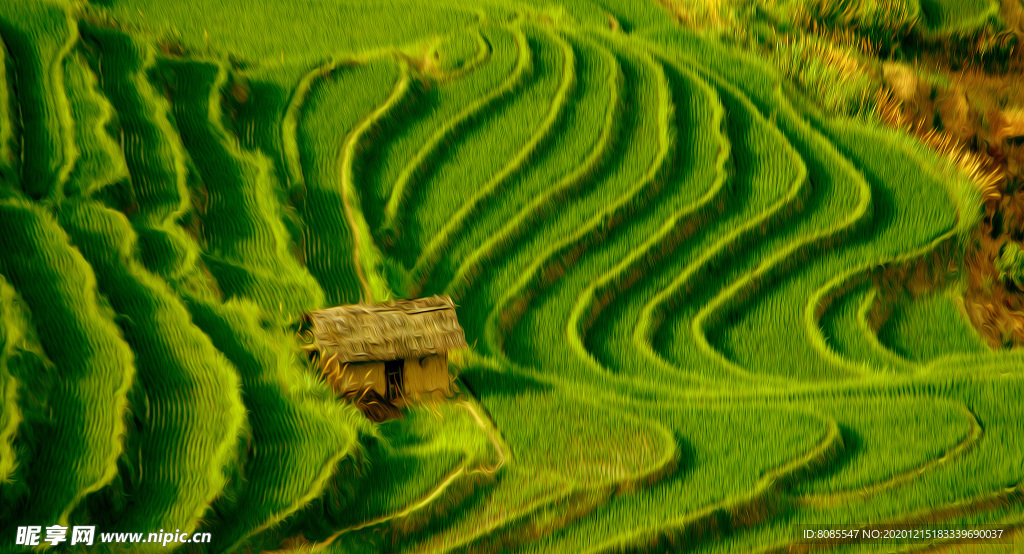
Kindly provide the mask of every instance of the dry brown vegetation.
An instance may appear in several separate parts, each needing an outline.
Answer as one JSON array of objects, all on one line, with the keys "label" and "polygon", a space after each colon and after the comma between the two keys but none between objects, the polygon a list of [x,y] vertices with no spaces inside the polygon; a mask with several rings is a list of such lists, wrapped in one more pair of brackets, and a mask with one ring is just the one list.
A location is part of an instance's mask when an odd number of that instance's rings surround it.
[{"label": "dry brown vegetation", "polygon": [[1005,243],[1024,239],[1024,176],[1021,171],[1024,160],[1024,146],[1020,140],[1024,135],[1024,90],[1018,83],[1024,82],[1024,74],[1014,67],[1002,73],[988,73],[976,68],[955,72],[937,63],[933,71],[948,79],[949,86],[935,85],[919,77],[919,72],[905,65],[886,64],[885,76],[886,86],[876,97],[877,112],[885,123],[906,130],[945,155],[967,173],[979,187],[984,201],[985,213],[968,246],[964,262],[966,287],[964,293],[965,306],[972,322],[992,346],[1024,346],[1024,293],[1011,284],[1000,280],[995,263]]}]

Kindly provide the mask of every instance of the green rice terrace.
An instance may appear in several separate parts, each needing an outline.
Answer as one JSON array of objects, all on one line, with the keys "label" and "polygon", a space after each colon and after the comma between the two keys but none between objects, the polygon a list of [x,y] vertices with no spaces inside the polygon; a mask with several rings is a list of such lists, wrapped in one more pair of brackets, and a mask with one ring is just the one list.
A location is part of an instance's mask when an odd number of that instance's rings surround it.
[{"label": "green rice terrace", "polygon": [[[892,60],[945,49],[969,65],[983,41],[1004,57],[1016,32],[1001,2],[945,0],[891,2],[790,0],[765,7],[736,1],[546,0],[514,1],[198,0],[4,0],[0,10],[0,550],[18,552],[17,527],[93,525],[99,532],[210,532],[210,544],[97,544],[95,550],[361,552],[804,552],[799,525],[1000,527],[1007,533],[999,546],[857,540],[815,547],[837,552],[1024,551],[1024,350],[988,341],[965,311],[966,255],[985,216],[986,182],[942,149],[878,116],[870,79],[812,44],[806,21],[867,38],[877,56]],[[323,383],[304,356],[295,329],[302,314],[325,307],[436,295],[451,296],[470,348],[452,356],[456,397],[412,407],[400,418],[375,424]],[[1007,280],[1024,272],[1016,243],[999,259]],[[806,37],[761,49],[771,36]],[[52,551],[79,551],[67,541]]]}]

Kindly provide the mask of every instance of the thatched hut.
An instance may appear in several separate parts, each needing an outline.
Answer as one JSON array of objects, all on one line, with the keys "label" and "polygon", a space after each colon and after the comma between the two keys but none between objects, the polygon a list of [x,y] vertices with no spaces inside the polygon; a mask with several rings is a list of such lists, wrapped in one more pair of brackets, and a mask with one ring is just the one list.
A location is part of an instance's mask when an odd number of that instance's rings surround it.
[{"label": "thatched hut", "polygon": [[464,332],[458,322],[452,300],[445,295],[412,300],[399,300],[377,305],[345,305],[312,312],[304,316],[300,331],[314,364],[339,395],[359,400],[368,396],[398,406],[404,405],[409,399],[428,394],[451,395],[451,379],[448,369],[448,351],[467,347]]}]

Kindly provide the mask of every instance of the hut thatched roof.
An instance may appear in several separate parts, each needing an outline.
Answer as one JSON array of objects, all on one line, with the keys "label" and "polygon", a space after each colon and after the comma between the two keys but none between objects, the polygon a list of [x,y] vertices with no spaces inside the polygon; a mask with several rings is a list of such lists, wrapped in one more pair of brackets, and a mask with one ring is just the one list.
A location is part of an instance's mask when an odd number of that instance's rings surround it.
[{"label": "hut thatched roof", "polygon": [[447,296],[434,296],[413,300],[399,300],[377,305],[347,305],[319,310],[305,315],[303,319],[303,332],[310,343],[306,348],[318,351],[323,358],[336,357],[337,363],[384,361],[411,358],[418,358],[467,347],[464,332],[458,322],[452,300]]}]

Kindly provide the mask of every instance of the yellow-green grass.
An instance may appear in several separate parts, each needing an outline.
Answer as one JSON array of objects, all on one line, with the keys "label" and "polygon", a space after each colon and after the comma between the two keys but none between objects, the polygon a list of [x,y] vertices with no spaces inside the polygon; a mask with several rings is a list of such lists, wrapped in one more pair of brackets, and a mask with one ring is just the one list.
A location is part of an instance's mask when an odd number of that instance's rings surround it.
[{"label": "yellow-green grass", "polygon": [[406,83],[398,61],[390,58],[340,67],[315,80],[302,107],[302,113],[296,129],[296,138],[300,154],[304,193],[298,211],[304,226],[301,244],[306,267],[323,289],[326,305],[334,305],[355,302],[366,296],[365,287],[361,282],[362,267],[357,263],[355,253],[357,246],[353,227],[347,215],[348,210],[358,210],[357,198],[347,199],[343,177],[346,140],[364,120],[366,114],[387,103],[396,87]]},{"label": "yellow-green grass", "polygon": [[104,528],[127,531],[133,529],[180,529],[187,532],[195,530],[211,501],[220,494],[225,484],[225,468],[237,464],[234,448],[245,418],[237,370],[212,344],[209,337],[194,324],[184,304],[165,281],[145,269],[136,256],[137,238],[126,216],[92,201],[65,201],[59,219],[76,246],[95,271],[101,292],[107,297],[123,323],[124,338],[136,356],[136,379],[129,395],[131,417],[123,462],[127,467],[119,486],[97,501],[102,508],[92,510],[94,517],[101,518]]},{"label": "yellow-green grass", "polygon": [[[122,450],[122,436],[125,432],[126,395],[136,371],[132,354],[115,323],[115,315],[98,293],[96,276],[49,212],[25,199],[9,199],[0,202],[0,236],[5,237],[0,246],[0,272],[23,299],[43,350],[52,364],[48,370],[54,371],[53,384],[46,401],[50,417],[35,421],[26,446],[32,450],[31,470],[22,475],[32,496],[20,499],[21,511],[17,519],[52,521],[67,525],[69,513],[89,494],[107,486],[117,475],[116,461]],[[12,328],[10,332],[16,348],[18,329]],[[14,317],[6,317],[8,322],[15,323]]]},{"label": "yellow-green grass", "polygon": [[155,47],[120,31],[82,25],[83,42],[92,53],[92,65],[98,75],[103,92],[118,114],[116,131],[131,177],[124,186],[108,186],[100,197],[103,201],[126,214],[138,235],[141,258],[146,268],[165,278],[180,280],[199,270],[199,249],[194,239],[185,233],[180,223],[191,205],[187,181],[186,152],[169,118],[170,104],[148,80],[148,73],[156,63]]},{"label": "yellow-green grass", "polygon": [[125,158],[120,146],[107,131],[115,116],[114,108],[99,90],[96,76],[89,67],[82,52],[74,51],[64,58],[64,79],[74,125],[74,137],[80,155],[66,185],[66,193],[70,196],[78,195],[90,196],[103,190],[106,186],[127,181],[130,177]]},{"label": "yellow-green grass", "polygon": [[220,290],[226,295],[247,298],[257,303],[263,311],[282,321],[294,320],[303,312],[322,307],[324,300],[323,294],[310,274],[299,265],[292,252],[292,240],[282,222],[270,160],[260,152],[242,149],[236,138],[224,128],[221,105],[224,86],[229,82],[229,73],[223,65],[167,60],[158,66],[166,79],[178,132],[199,178],[190,183],[195,211],[194,219],[204,262],[216,279]]},{"label": "yellow-green grass", "polygon": [[[409,160],[395,180],[383,208],[382,233],[393,246],[392,254],[411,268],[418,252],[414,241],[439,229],[436,219],[445,220],[462,201],[467,191],[483,184],[495,165],[504,161],[501,156],[509,156],[502,148],[514,147],[522,139],[518,135],[531,128],[525,124],[505,129],[498,127],[501,139],[475,138],[474,131],[486,132],[492,114],[501,115],[521,105],[531,90],[536,91],[538,87],[526,87],[532,83],[552,84],[560,73],[549,65],[540,68],[535,51],[539,46],[536,35],[528,35],[529,25],[518,25],[511,28],[515,42],[517,58],[511,73],[496,87],[477,97],[434,132]],[[538,116],[536,109],[525,113],[512,114],[528,119]],[[471,164],[461,156],[474,156]],[[435,214],[436,220],[420,221]],[[546,97],[554,94],[540,89]],[[480,158],[481,153],[474,148],[484,150],[484,157]],[[430,204],[441,204],[442,208]]]},{"label": "yellow-green grass", "polygon": [[51,2],[39,0],[27,0],[15,2],[5,2],[0,8],[0,35],[7,50],[5,63],[8,77],[13,77],[12,89],[17,91],[9,101],[15,102],[19,113],[21,152],[33,154],[22,156],[20,167],[21,187],[30,198],[39,199],[46,197],[58,200],[63,196],[63,187],[78,155],[73,138],[73,123],[64,86],[63,58],[70,52],[78,38],[78,26],[64,2]]},{"label": "yellow-green grass", "polygon": [[249,302],[232,300],[222,305],[186,298],[186,304],[195,323],[238,371],[252,436],[250,447],[240,463],[242,478],[231,484],[232,492],[215,500],[213,513],[220,516],[205,519],[203,527],[216,537],[216,550],[233,550],[245,544],[257,545],[260,534],[275,526],[319,496],[338,463],[358,450],[357,441],[368,425],[353,407],[334,402],[331,394],[318,390],[327,386],[308,378],[307,369],[291,351],[280,348],[293,339],[280,332],[263,330],[258,308]]},{"label": "yellow-green grass", "polygon": [[999,279],[1007,283],[1013,283],[1019,290],[1024,290],[1024,249],[1011,241],[1006,243],[1001,247],[999,256],[995,261],[995,266],[999,273]]},{"label": "yellow-green grass", "polygon": [[438,70],[444,75],[456,74],[461,71],[465,71],[475,69],[475,65],[482,62],[490,53],[490,49],[479,29],[458,29],[443,37],[436,45],[432,47],[429,54]]}]

